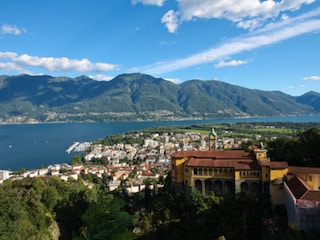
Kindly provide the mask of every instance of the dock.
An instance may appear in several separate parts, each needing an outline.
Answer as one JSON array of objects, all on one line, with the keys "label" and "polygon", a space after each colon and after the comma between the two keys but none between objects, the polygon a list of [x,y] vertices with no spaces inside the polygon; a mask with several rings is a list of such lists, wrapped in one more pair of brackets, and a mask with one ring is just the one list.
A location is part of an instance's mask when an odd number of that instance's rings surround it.
[{"label": "dock", "polygon": [[74,142],[66,151],[69,155],[71,151],[77,147],[80,143],[81,142]]}]

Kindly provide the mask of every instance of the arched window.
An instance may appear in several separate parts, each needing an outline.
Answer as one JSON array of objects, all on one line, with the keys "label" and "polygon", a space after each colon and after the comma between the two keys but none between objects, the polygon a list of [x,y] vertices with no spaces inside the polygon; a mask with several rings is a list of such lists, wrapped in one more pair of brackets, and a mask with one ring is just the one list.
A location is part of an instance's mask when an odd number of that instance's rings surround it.
[{"label": "arched window", "polygon": [[202,192],[202,181],[200,180],[195,180],[195,189],[197,189],[201,194]]},{"label": "arched window", "polygon": [[208,195],[213,191],[213,188],[211,180],[207,180],[204,182],[205,186],[205,194]]},{"label": "arched window", "polygon": [[193,169],[193,174],[196,175],[198,175],[198,169],[196,168]]},{"label": "arched window", "polygon": [[227,194],[234,194],[234,189],[233,185],[231,181],[226,181],[224,185],[224,192]]},{"label": "arched window", "polygon": [[244,182],[242,182],[240,186],[241,190],[241,192],[248,192],[249,188],[248,183]]},{"label": "arched window", "polygon": [[258,191],[258,187],[259,187],[258,183],[254,182],[252,182],[250,186],[251,192],[257,192]]},{"label": "arched window", "polygon": [[214,183],[214,193],[218,195],[221,195],[222,193],[222,182],[220,180],[216,180]]}]

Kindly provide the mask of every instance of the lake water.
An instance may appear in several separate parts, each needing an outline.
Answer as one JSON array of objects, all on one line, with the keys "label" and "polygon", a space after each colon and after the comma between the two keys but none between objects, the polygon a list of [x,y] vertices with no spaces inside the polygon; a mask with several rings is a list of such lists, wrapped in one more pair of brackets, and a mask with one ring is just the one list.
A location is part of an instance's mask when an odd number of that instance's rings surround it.
[{"label": "lake water", "polygon": [[46,167],[51,164],[69,162],[75,153],[68,154],[64,151],[75,141],[83,142],[88,141],[90,142],[99,139],[101,139],[111,134],[125,133],[131,130],[136,130],[159,126],[182,126],[196,124],[211,124],[224,123],[249,122],[320,122],[320,116],[298,116],[296,117],[280,117],[258,118],[232,119],[221,119],[205,120],[183,121],[151,122],[123,122],[101,123],[68,123],[46,124],[34,124],[0,125],[0,169],[5,169],[16,170],[21,168],[32,169],[39,168],[42,166]]}]

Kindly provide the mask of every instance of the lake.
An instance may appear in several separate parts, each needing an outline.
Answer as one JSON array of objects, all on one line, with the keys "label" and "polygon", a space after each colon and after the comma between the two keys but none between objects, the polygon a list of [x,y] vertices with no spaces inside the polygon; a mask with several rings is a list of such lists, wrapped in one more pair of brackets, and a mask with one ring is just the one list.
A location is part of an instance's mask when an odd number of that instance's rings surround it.
[{"label": "lake", "polygon": [[83,142],[88,141],[90,142],[99,139],[101,139],[111,134],[125,133],[131,130],[136,130],[159,126],[182,126],[196,124],[210,124],[244,122],[320,122],[320,116],[295,116],[293,117],[273,117],[263,118],[225,119],[202,120],[182,121],[150,122],[123,122],[101,123],[65,123],[43,124],[28,124],[0,125],[0,169],[4,170],[16,170],[21,168],[30,169],[40,168],[42,166],[46,167],[51,164],[69,162],[75,153],[68,154],[64,151],[75,141]]}]

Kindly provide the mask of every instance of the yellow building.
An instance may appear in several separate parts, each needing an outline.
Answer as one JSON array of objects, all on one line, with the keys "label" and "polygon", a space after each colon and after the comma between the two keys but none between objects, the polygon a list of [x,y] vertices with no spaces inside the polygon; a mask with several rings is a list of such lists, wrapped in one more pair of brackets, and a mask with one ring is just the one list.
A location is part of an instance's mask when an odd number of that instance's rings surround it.
[{"label": "yellow building", "polygon": [[172,171],[172,183],[177,188],[184,186],[188,190],[196,189],[205,195],[213,192],[218,195],[234,195],[241,192],[252,195],[260,191],[269,193],[270,182],[283,177],[287,172],[287,162],[270,162],[267,156],[267,151],[263,149],[256,149],[251,151],[236,150],[222,151],[216,151],[212,150],[206,151],[181,151],[173,153],[171,157]]},{"label": "yellow building", "polygon": [[190,192],[196,189],[203,194],[207,194],[214,193],[220,196],[234,196],[239,193],[244,193],[248,196],[255,196],[257,192],[268,194],[271,198],[271,202],[275,205],[285,205],[287,210],[288,218],[288,222],[294,224],[298,229],[312,232],[319,231],[320,227],[320,168],[298,167],[287,166],[287,162],[271,161],[267,158],[267,151],[264,149],[255,149],[251,151],[236,150],[222,151],[207,150],[209,151],[180,151],[173,153],[171,157],[172,177],[172,184],[177,189],[184,188]]}]

